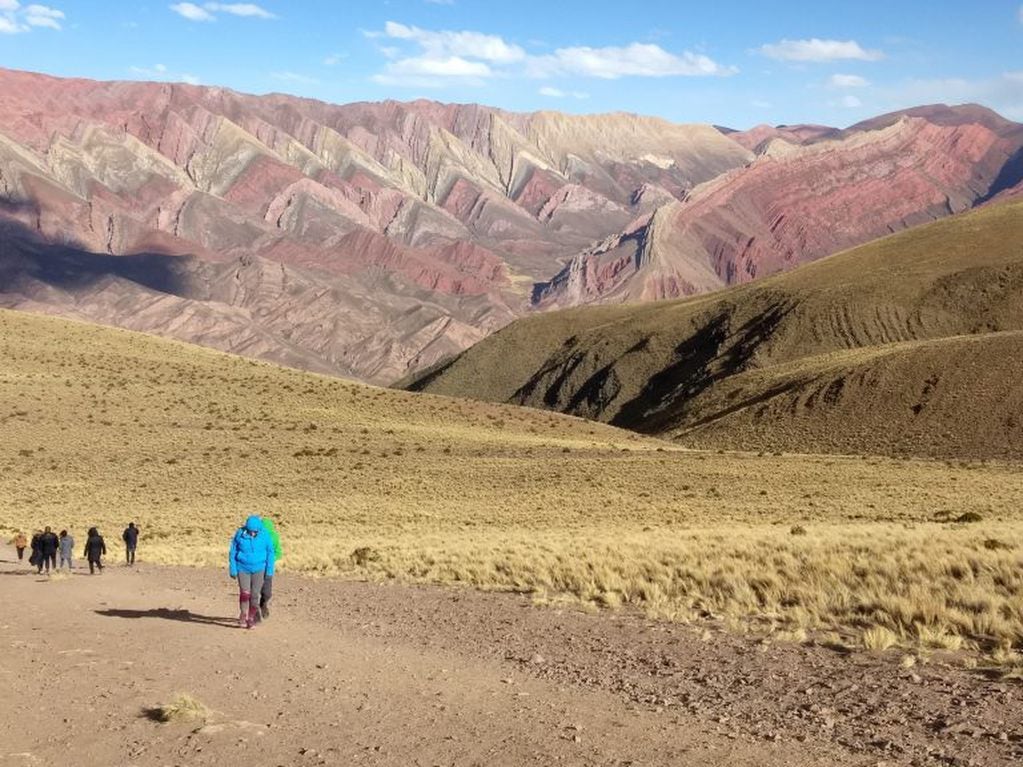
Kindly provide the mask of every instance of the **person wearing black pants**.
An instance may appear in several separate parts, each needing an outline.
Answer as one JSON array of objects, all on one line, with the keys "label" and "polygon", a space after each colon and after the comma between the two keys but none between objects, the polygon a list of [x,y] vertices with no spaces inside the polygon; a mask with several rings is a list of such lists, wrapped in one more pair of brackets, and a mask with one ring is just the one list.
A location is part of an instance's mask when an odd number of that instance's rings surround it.
[{"label": "person wearing black pants", "polygon": [[135,556],[139,535],[139,531],[134,522],[130,522],[128,526],[122,533],[122,538],[125,544],[125,548],[126,564],[130,566],[135,563]]},{"label": "person wearing black pants", "polygon": [[57,555],[59,544],[57,535],[52,532],[51,528],[47,526],[40,538],[39,542],[41,559],[38,564],[38,573],[42,574],[44,567],[48,574],[52,569],[56,571],[57,563]]},{"label": "person wearing black pants", "polygon": [[96,527],[89,528],[87,540],[85,546],[85,556],[89,564],[90,575],[94,573],[97,567],[102,574],[103,567],[102,562],[102,557],[107,553],[104,539],[98,532]]}]

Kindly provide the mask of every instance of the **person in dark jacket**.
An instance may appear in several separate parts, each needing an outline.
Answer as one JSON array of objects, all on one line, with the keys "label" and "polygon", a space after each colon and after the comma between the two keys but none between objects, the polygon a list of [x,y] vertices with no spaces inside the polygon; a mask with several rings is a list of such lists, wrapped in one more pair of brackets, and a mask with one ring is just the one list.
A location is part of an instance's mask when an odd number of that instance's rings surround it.
[{"label": "person in dark jacket", "polygon": [[90,576],[97,569],[102,573],[103,567],[102,562],[102,558],[107,552],[104,539],[99,533],[96,527],[93,527],[88,530],[88,535],[85,546],[85,556],[89,564]]},{"label": "person in dark jacket", "polygon": [[272,538],[265,528],[260,517],[252,514],[247,520],[244,526],[238,529],[232,539],[229,551],[229,573],[232,578],[237,578],[239,589],[239,624],[245,628],[252,628],[260,619],[259,598],[264,578],[274,574],[275,556]]},{"label": "person in dark jacket", "polygon": [[44,568],[48,574],[51,569],[56,570],[57,564],[57,554],[59,547],[59,543],[57,535],[52,532],[51,528],[48,525],[40,537],[40,550],[41,560],[37,565],[39,573],[42,573]]},{"label": "person in dark jacket", "polygon": [[125,544],[126,565],[132,565],[135,563],[135,556],[139,535],[139,531],[134,522],[130,522],[122,534],[122,538]]},{"label": "person in dark jacket", "polygon": [[36,530],[33,534],[30,545],[31,554],[30,555],[29,562],[30,566],[41,567],[42,558],[41,541],[42,535],[42,531]]}]

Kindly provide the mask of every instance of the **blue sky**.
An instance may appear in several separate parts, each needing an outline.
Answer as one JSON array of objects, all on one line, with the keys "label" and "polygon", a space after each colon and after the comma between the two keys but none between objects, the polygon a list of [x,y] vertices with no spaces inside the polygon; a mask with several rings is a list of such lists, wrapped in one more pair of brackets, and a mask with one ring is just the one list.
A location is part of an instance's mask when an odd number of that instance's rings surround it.
[{"label": "blue sky", "polygon": [[979,0],[973,3],[926,0],[776,2],[657,0],[612,3],[571,0],[394,0],[351,2],[316,0],[263,0],[259,3],[173,2],[138,3],[91,0],[49,0],[46,4],[0,0],[0,66],[92,78],[190,81],[256,93],[280,91],[336,102],[424,97],[443,101],[478,102],[516,110],[555,109],[577,113],[623,111],[657,115],[680,122],[702,121],[744,128],[759,123],[816,122],[843,126],[883,112],[924,103],[976,101],[1023,122],[1023,4],[1018,0]]}]

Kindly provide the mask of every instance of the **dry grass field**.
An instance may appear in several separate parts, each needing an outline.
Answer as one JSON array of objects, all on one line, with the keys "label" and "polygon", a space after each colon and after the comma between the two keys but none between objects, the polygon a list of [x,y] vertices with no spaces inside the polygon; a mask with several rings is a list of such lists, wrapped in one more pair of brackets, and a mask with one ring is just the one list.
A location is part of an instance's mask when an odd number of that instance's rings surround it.
[{"label": "dry grass field", "polygon": [[281,368],[137,334],[18,313],[0,311],[0,531],[5,537],[43,525],[70,528],[82,542],[88,525],[100,526],[116,562],[120,530],[131,519],[142,527],[141,559],[167,564],[223,565],[230,533],[251,512],[278,520],[288,569],[315,574],[437,582],[532,593],[538,602],[573,601],[594,609],[624,607],[679,621],[708,619],[790,640],[833,634],[848,646],[976,649],[1012,665],[1023,634],[1023,475],[1018,464],[687,450],[601,425],[547,412],[380,389]]}]

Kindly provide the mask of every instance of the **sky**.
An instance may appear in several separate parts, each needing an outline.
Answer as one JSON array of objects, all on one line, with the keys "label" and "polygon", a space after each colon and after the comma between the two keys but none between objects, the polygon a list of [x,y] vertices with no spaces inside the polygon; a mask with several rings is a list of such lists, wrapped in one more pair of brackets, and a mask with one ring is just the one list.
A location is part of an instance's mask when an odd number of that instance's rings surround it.
[{"label": "sky", "polygon": [[549,109],[576,113],[629,112],[660,116],[676,122],[705,122],[732,127],[807,122],[844,126],[877,114],[927,103],[981,103],[1012,119],[1023,121],[1023,4],[1018,0],[812,0],[637,1],[523,0],[263,0],[257,3],[213,2],[120,2],[116,0],[48,0],[47,4],[0,0],[0,66],[93,79],[179,81],[227,87],[250,93],[284,92],[339,103],[369,100],[427,98],[447,102],[476,102],[518,111]]}]

